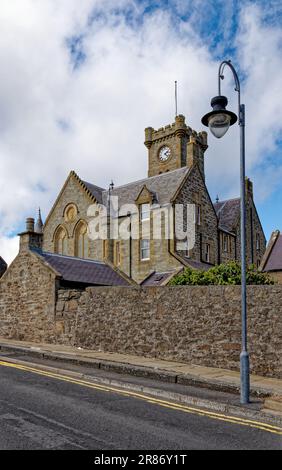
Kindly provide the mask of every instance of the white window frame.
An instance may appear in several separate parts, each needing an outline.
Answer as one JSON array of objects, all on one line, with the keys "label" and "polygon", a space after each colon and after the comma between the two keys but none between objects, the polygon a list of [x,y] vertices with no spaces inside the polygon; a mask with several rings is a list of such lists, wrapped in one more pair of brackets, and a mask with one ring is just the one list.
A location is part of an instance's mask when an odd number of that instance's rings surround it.
[{"label": "white window frame", "polygon": [[[150,205],[149,203],[145,203],[140,205],[140,218],[141,222],[148,220],[150,220]],[[146,211],[145,209],[146,207]]]},{"label": "white window frame", "polygon": [[[150,240],[148,239],[141,239],[140,242],[140,257],[141,261],[145,261],[150,260]],[[148,252],[146,254],[146,256],[144,256],[144,252]],[[148,253],[148,257],[147,255]]]}]

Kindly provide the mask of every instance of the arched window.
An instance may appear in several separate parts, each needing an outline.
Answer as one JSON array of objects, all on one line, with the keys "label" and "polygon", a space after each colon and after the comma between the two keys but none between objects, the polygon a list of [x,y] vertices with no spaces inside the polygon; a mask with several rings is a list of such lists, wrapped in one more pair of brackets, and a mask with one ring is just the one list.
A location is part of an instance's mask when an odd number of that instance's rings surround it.
[{"label": "arched window", "polygon": [[89,242],[87,230],[87,226],[85,222],[81,221],[77,226],[75,232],[75,256],[79,257],[80,258],[88,258],[89,256]]},{"label": "arched window", "polygon": [[67,233],[64,227],[62,227],[62,226],[58,228],[55,235],[55,253],[65,255],[69,254],[68,253],[68,238]]}]

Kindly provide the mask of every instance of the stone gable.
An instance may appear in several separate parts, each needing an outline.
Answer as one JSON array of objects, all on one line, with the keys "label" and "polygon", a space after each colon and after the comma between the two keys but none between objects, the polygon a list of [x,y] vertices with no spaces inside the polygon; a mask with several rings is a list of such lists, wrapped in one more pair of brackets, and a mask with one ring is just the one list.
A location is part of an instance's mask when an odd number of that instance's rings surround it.
[{"label": "stone gable", "polygon": [[[67,181],[65,186],[62,191],[45,224],[44,229],[43,250],[49,252],[54,252],[54,235],[58,227],[62,227],[66,230],[68,238],[68,244],[67,255],[71,256],[75,256],[75,238],[74,236],[75,230],[80,221],[86,222],[86,224],[90,222],[91,218],[87,216],[87,211],[90,205],[94,203],[94,198],[91,198],[83,186],[81,186],[77,177],[71,174]],[[89,259],[101,260],[103,259],[102,246],[102,241],[96,242],[89,240]],[[65,217],[66,209],[69,205],[74,205],[76,208],[76,212],[71,220]]]},{"label": "stone gable", "polygon": [[[184,221],[187,217],[187,211],[185,206],[188,204],[194,204],[196,209],[200,206],[200,224],[196,219],[195,229],[196,231],[195,246],[191,253],[189,253],[189,257],[195,261],[206,262],[204,258],[204,244],[210,244],[210,264],[217,264],[218,254],[217,239],[218,235],[217,224],[217,217],[204,181],[201,175],[198,165],[195,165],[192,169],[180,190],[175,200],[175,204],[183,204],[185,208],[184,215]],[[176,248],[177,253],[182,256],[186,254]],[[184,228],[186,231],[186,222]]]},{"label": "stone gable", "polygon": [[25,250],[18,255],[0,281],[0,336],[13,339],[40,342],[55,342],[56,336],[54,322],[54,318],[56,298],[56,276],[54,272],[41,261],[35,253]]}]

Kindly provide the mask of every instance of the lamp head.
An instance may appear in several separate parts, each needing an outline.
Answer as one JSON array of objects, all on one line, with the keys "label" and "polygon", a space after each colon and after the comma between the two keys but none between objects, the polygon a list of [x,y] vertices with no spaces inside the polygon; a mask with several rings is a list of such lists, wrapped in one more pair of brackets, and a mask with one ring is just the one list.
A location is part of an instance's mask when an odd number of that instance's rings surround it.
[{"label": "lamp head", "polygon": [[215,137],[219,138],[223,137],[228,130],[230,126],[234,124],[237,120],[237,116],[232,112],[225,109],[228,103],[227,97],[223,96],[217,96],[211,99],[211,105],[213,110],[205,115],[202,119],[202,123],[209,128],[212,133]]}]

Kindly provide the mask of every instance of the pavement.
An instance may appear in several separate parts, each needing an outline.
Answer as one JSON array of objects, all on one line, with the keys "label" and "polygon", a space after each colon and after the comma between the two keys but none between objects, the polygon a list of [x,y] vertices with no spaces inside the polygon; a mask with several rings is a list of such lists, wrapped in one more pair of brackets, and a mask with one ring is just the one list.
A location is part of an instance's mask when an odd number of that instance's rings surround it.
[{"label": "pavement", "polygon": [[[83,366],[97,371],[120,374],[121,376],[149,379],[162,383],[178,385],[173,390],[174,396],[171,398],[176,399],[176,395],[180,395],[180,400],[184,402],[185,386],[199,390],[202,389],[237,395],[240,391],[240,372],[225,369],[206,367],[193,364],[142,357],[138,356],[88,350],[64,345],[36,343],[10,340],[0,338],[0,347],[1,355],[15,354],[40,359],[52,361],[59,364]],[[250,374],[251,397],[261,402],[260,410],[265,416],[269,415],[271,418],[275,418],[277,422],[282,423],[282,380]],[[199,406],[208,406],[204,396]],[[208,396],[209,406],[212,407],[212,400]],[[197,405],[195,395],[192,402]],[[219,410],[218,402],[214,407]],[[129,380],[122,382],[128,385]],[[105,380],[110,380],[106,376]]]}]

